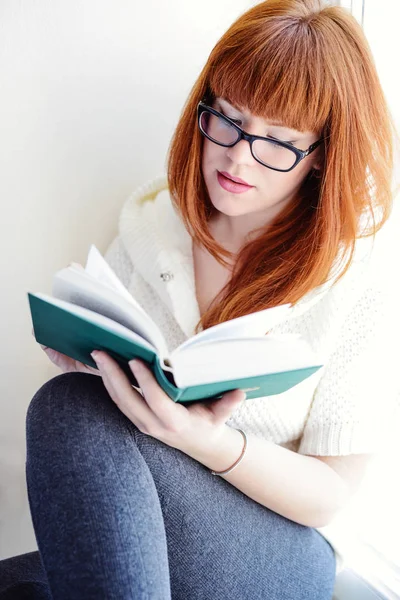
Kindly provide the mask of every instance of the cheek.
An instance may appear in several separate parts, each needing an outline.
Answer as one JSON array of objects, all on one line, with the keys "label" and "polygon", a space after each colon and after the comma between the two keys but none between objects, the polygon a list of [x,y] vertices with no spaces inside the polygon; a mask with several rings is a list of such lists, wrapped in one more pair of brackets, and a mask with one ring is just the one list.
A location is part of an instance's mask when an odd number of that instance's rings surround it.
[{"label": "cheek", "polygon": [[304,178],[304,175],[302,171],[295,169],[285,173],[267,169],[265,174],[264,170],[260,172],[258,180],[260,183],[258,187],[261,192],[265,193],[270,200],[277,200],[286,198],[292,195],[299,186]]},{"label": "cheek", "polygon": [[207,163],[209,159],[209,152],[210,152],[209,148],[209,144],[208,140],[205,139],[203,143],[202,154],[202,166],[205,166]]},{"label": "cheek", "polygon": [[202,167],[207,169],[208,171],[213,170],[217,168],[222,168],[220,163],[224,156],[225,148],[217,145],[205,138],[203,146],[202,159]]},{"label": "cheek", "polygon": [[311,167],[311,162],[309,161],[306,162],[307,158],[299,163],[295,169],[285,174],[287,179],[284,185],[293,189],[301,185],[302,182],[307,175]]}]

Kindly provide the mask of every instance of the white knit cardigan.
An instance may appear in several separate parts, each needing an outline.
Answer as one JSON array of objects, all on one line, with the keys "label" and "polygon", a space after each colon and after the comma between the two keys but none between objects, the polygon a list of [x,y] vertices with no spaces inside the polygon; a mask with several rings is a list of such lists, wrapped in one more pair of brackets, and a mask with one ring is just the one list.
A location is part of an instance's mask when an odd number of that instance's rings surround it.
[{"label": "white knit cardigan", "polygon": [[[356,453],[374,453],[384,443],[396,404],[393,371],[389,353],[385,352],[386,333],[388,329],[387,308],[387,295],[381,283],[373,257],[371,238],[359,239],[352,265],[344,277],[333,286],[331,281],[312,290],[284,315],[270,331],[302,334],[326,365],[312,376],[286,392],[272,396],[245,400],[226,423],[299,453],[314,455],[346,455]],[[134,191],[124,204],[120,214],[118,235],[112,242],[105,255],[107,261],[130,292],[156,322],[165,337],[170,351],[192,335],[200,316],[196,295],[191,238],[171,201],[166,178],[164,174]],[[338,571],[343,567],[337,547]],[[329,526],[318,530],[327,537]]]}]

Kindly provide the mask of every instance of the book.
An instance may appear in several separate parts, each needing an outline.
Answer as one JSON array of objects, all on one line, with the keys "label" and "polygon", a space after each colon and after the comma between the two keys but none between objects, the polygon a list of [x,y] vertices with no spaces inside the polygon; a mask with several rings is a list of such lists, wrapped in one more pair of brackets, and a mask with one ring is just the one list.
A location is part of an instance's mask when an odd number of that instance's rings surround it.
[{"label": "book", "polygon": [[323,366],[308,343],[299,334],[281,334],[267,333],[287,311],[289,304],[273,307],[223,322],[193,335],[173,350],[169,348],[162,332],[156,323],[122,283],[96,247],[92,244],[89,251],[85,268],[74,263],[54,273],[51,294],[27,292],[34,334],[37,342],[94,368],[96,364],[90,354],[95,349],[105,351],[117,362],[133,386],[140,387],[128,364],[131,359],[138,358],[145,362],[166,394],[175,402],[186,403],[219,399],[228,391],[239,388],[245,391],[247,400],[282,393],[309,377]]}]

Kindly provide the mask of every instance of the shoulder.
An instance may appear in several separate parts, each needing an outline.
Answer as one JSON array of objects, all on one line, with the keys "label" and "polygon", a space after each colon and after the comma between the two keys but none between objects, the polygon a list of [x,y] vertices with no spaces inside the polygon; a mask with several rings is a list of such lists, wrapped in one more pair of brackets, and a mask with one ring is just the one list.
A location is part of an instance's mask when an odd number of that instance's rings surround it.
[{"label": "shoulder", "polygon": [[129,281],[134,268],[134,263],[137,263],[137,248],[131,248],[132,240],[139,239],[148,239],[152,231],[152,224],[155,220],[157,212],[157,207],[162,196],[166,194],[169,198],[167,178],[165,174],[160,174],[134,189],[126,199],[123,204],[120,212],[118,226],[118,234],[109,245],[104,257],[126,286]]},{"label": "shoulder", "polygon": [[387,268],[389,257],[386,244],[382,244],[385,232],[378,232],[375,237],[370,236],[357,239],[352,259],[346,271],[342,277],[338,278],[339,271],[344,266],[346,258],[342,256],[333,267],[330,281],[322,287],[322,306],[330,307],[328,311],[339,311],[343,315],[352,313],[356,305],[360,303],[364,305],[370,303],[379,304],[388,297],[391,281]]},{"label": "shoulder", "polygon": [[136,218],[138,214],[143,212],[143,208],[146,203],[150,206],[154,204],[162,192],[168,192],[168,186],[167,177],[165,174],[161,174],[134,189],[125,201],[120,212],[119,223],[120,232],[124,230],[127,222],[130,222],[132,218]]},{"label": "shoulder", "polygon": [[385,252],[381,252],[371,238],[357,240],[357,248],[349,268],[341,278],[337,280],[338,272],[325,284],[313,289],[294,305],[287,321],[278,326],[277,332],[296,332],[305,337],[314,348],[322,353],[326,360],[332,356],[336,349],[338,353],[347,353],[351,351],[361,354],[361,346],[372,345],[371,336],[381,337],[387,334],[389,323],[396,321],[392,299],[395,295],[390,291],[394,280],[387,276],[387,258]]}]

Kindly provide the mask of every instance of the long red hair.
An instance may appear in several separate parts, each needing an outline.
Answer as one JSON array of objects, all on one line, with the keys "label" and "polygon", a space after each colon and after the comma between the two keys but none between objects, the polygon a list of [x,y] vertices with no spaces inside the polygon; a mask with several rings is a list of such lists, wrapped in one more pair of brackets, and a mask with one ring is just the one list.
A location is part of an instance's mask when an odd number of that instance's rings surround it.
[{"label": "long red hair", "polygon": [[395,192],[392,188],[395,140],[398,135],[383,92],[369,46],[361,26],[347,9],[336,6],[323,6],[319,0],[267,0],[251,8],[238,18],[216,44],[187,99],[169,147],[168,164],[168,185],[172,199],[193,239],[206,248],[223,266],[232,254],[217,243],[208,231],[208,220],[215,210],[208,195],[201,169],[203,138],[197,126],[197,104],[203,98],[224,97],[228,102],[267,119],[280,119],[286,126],[302,131],[322,131],[324,155],[320,178],[314,178],[312,169],[303,182],[295,202],[286,207],[256,238],[241,248],[229,281],[196,326],[205,329],[220,322],[283,303],[295,303],[309,291],[327,281],[333,264],[340,254],[344,257],[336,281],[344,275],[352,261],[357,237],[374,236],[390,216]]}]

